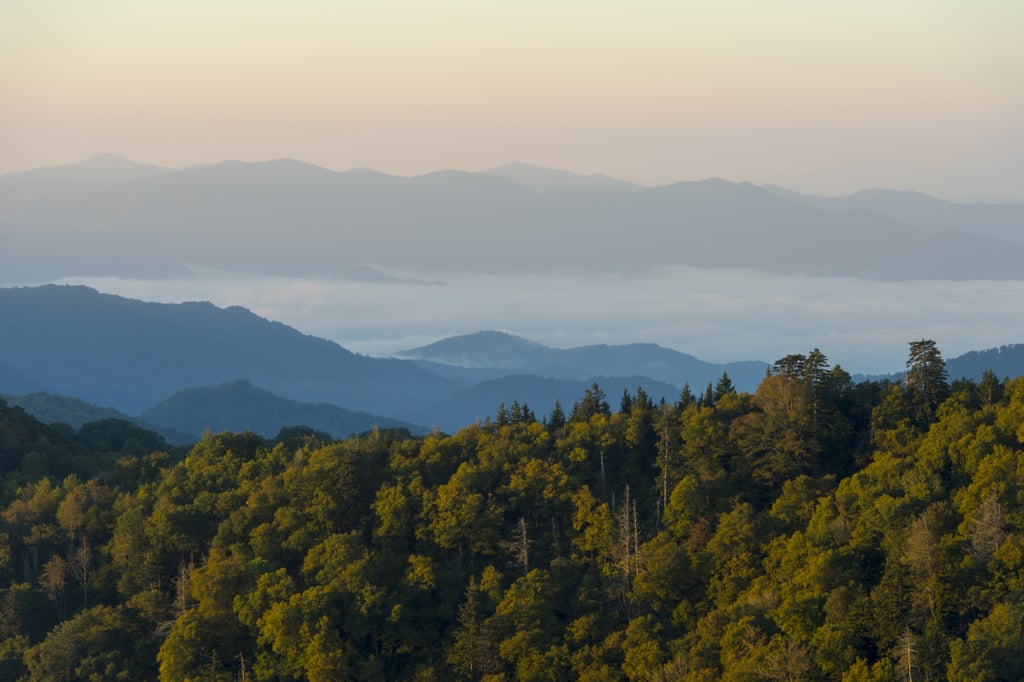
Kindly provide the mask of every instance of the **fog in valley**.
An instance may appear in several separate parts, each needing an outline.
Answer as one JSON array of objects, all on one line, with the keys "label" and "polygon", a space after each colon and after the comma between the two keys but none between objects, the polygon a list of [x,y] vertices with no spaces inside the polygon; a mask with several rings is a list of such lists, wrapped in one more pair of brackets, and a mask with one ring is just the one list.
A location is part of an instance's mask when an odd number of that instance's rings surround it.
[{"label": "fog in valley", "polygon": [[237,305],[365,354],[383,356],[453,335],[488,329],[501,329],[555,347],[653,342],[712,361],[763,360],[817,347],[856,374],[900,371],[909,340],[933,337],[948,355],[1016,343],[1024,337],[1018,306],[1024,286],[1024,204],[961,203],[908,191],[873,190],[832,197],[715,179],[646,187],[605,176],[583,175],[516,162],[478,172],[442,171],[407,178],[365,170],[338,172],[291,159],[254,163],[231,162],[177,171],[104,154],[78,163],[0,176],[0,224],[7,248],[0,252],[0,286],[78,282],[106,292],[152,301],[208,300],[222,306]]},{"label": "fog in valley", "polygon": [[903,370],[908,341],[933,337],[948,358],[971,350],[1019,342],[1024,336],[1024,320],[1019,314],[1024,282],[946,281],[885,282],[847,278],[811,278],[734,270],[673,267],[638,275],[573,273],[517,275],[451,273],[428,280],[413,273],[393,273],[395,279],[369,278],[370,268],[349,279],[250,276],[207,271],[191,277],[154,280],[114,278],[70,278],[63,280],[134,298],[165,302],[206,299],[220,306],[239,305],[310,334],[332,339],[349,349],[369,355],[387,355],[452,335],[486,329],[504,330],[553,347],[649,341],[717,362],[753,359],[770,362],[784,355],[818,348],[853,373],[877,373]]}]

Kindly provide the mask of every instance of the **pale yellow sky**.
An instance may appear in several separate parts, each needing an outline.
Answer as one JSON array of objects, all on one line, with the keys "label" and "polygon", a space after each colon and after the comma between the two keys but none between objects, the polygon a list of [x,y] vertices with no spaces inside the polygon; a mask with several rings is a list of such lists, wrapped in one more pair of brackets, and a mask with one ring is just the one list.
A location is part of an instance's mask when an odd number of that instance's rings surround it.
[{"label": "pale yellow sky", "polygon": [[784,183],[817,191],[844,191],[868,184],[907,187],[958,195],[1024,195],[1024,3],[1017,0],[834,0],[565,2],[466,0],[346,2],[35,0],[12,0],[0,9],[0,173],[112,152],[145,162],[179,166],[223,160],[294,157],[338,169],[363,166],[406,175],[449,167],[473,170],[514,160],[657,183],[711,176]]}]

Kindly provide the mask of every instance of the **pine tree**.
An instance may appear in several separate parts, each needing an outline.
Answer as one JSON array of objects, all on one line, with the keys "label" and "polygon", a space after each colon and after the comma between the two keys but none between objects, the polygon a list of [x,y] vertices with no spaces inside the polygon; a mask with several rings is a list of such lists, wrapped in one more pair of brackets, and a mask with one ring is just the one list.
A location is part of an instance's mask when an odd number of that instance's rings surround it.
[{"label": "pine tree", "polygon": [[978,394],[983,403],[987,405],[991,405],[996,403],[1002,398],[1003,392],[1003,384],[992,369],[986,369],[978,385]]},{"label": "pine tree", "polygon": [[937,408],[949,395],[948,373],[942,356],[935,342],[929,339],[911,342],[904,383],[917,420],[920,425],[928,424],[934,419]]},{"label": "pine tree", "polygon": [[784,376],[790,379],[796,379],[804,377],[804,368],[806,357],[801,354],[789,354],[775,361],[772,370],[772,374]]},{"label": "pine tree", "polygon": [[713,390],[713,400],[716,405],[724,395],[735,392],[735,388],[726,371],[721,375]]},{"label": "pine tree", "polygon": [[606,415],[610,415],[610,408],[606,400],[606,394],[600,387],[596,381],[585,392],[583,398],[575,403],[569,421],[574,422],[587,422],[592,417],[599,414]]},{"label": "pine tree", "polygon": [[560,401],[556,399],[547,420],[547,425],[550,430],[557,430],[563,428],[566,422],[566,416]]},{"label": "pine tree", "polygon": [[701,398],[697,403],[702,407],[709,408],[713,408],[715,404],[715,397],[714,388],[711,382],[708,382],[707,386]]},{"label": "pine tree", "polygon": [[620,413],[627,414],[630,412],[633,404],[633,400],[628,390],[624,388],[622,397],[620,401]]},{"label": "pine tree", "polygon": [[680,412],[684,411],[688,407],[696,402],[696,398],[694,395],[688,382],[683,385],[677,405]]}]

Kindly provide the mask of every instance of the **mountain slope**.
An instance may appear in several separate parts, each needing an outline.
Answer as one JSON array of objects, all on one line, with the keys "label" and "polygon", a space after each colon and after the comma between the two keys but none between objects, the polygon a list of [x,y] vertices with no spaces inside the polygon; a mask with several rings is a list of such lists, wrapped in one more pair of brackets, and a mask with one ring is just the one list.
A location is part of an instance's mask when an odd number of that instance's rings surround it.
[{"label": "mountain slope", "polygon": [[104,420],[120,420],[132,422],[141,428],[157,433],[173,444],[185,444],[194,442],[198,433],[184,433],[168,426],[151,423],[139,418],[130,416],[108,407],[100,407],[75,398],[42,392],[36,392],[23,395],[7,395],[1,396],[8,404],[20,407],[40,421],[47,424],[62,423],[67,424],[76,429],[80,429],[83,425]]},{"label": "mountain slope", "polygon": [[95,183],[112,183],[129,181],[169,172],[174,169],[135,162],[113,154],[100,154],[81,161],[63,165],[45,167],[10,173],[0,176],[0,183],[48,180]]},{"label": "mountain slope", "polygon": [[39,383],[27,375],[22,371],[0,360],[0,394],[16,395],[34,392],[40,389]]},{"label": "mountain slope", "polygon": [[486,330],[473,333],[448,337],[422,347],[402,351],[396,355],[403,358],[422,360],[471,368],[521,369],[531,365],[544,364],[552,361],[559,355],[556,350],[505,332]]},{"label": "mountain slope", "polygon": [[1013,344],[995,348],[969,352],[946,361],[947,370],[951,379],[964,378],[979,380],[986,370],[992,370],[998,378],[1024,376],[1024,344]]},{"label": "mountain slope", "polygon": [[868,212],[882,215],[923,233],[931,235],[960,231],[980,237],[1010,241],[1019,245],[1024,244],[1024,205],[1011,203],[994,204],[990,203],[963,204],[936,198],[917,192],[880,189],[870,189],[839,197],[825,197],[800,193],[778,187],[766,186],[768,190],[780,196],[821,210],[833,212],[842,211]]},{"label": "mountain slope", "polygon": [[[221,386],[177,399],[174,418],[147,412],[145,426],[159,423],[190,434],[207,427],[233,430],[250,428],[272,436],[280,426],[301,423],[339,436],[389,418],[453,431],[476,419],[494,415],[499,403],[527,402],[541,418],[558,397],[566,408],[583,395],[595,376],[615,405],[624,388],[632,392],[640,384],[655,398],[675,399],[684,381],[697,393],[727,371],[739,390],[754,391],[768,365],[758,362],[716,364],[652,344],[554,349],[497,331],[453,337],[407,353],[418,360],[378,359],[355,355],[334,343],[306,335],[237,307],[222,309],[208,303],[154,304],[106,295],[85,287],[51,286],[0,290],[0,369],[9,381],[0,391],[9,394],[18,381],[30,381],[32,389],[111,406],[122,413],[138,415],[177,392],[199,386]],[[969,354],[947,361],[950,377],[977,377],[989,367],[1000,376],[1024,375],[1024,344]],[[82,406],[69,397],[59,410],[73,416]],[[331,406],[361,412],[359,424]],[[182,404],[191,401],[201,406],[190,412]]]},{"label": "mountain slope", "polygon": [[533,375],[573,381],[582,381],[594,376],[626,377],[640,376],[677,386],[687,382],[696,390],[727,372],[738,389],[752,391],[763,378],[768,367],[766,363],[754,361],[717,364],[702,361],[693,356],[653,344],[595,345],[564,349],[551,348],[504,332],[486,331],[446,338],[429,345],[401,352],[397,356],[427,362],[448,364],[467,368],[501,370],[512,373]]},{"label": "mountain slope", "polygon": [[348,410],[333,405],[305,403],[283,398],[243,380],[212,387],[200,387],[180,391],[143,413],[144,419],[156,423],[165,424],[185,432],[198,434],[208,429],[216,432],[249,430],[268,438],[276,436],[282,427],[302,425],[326,432],[337,438],[343,438],[375,428],[405,428],[414,433],[425,433],[424,427],[401,421]]},{"label": "mountain slope", "polygon": [[446,392],[452,383],[402,360],[372,359],[352,353],[332,342],[310,336],[237,307],[222,309],[207,303],[156,304],[101,294],[87,287],[51,286],[0,290],[0,354],[10,366],[30,377],[44,390],[114,407],[129,414],[137,414],[176,391],[201,385],[212,385],[245,378],[288,398],[350,406],[389,416],[418,401],[417,394]]}]

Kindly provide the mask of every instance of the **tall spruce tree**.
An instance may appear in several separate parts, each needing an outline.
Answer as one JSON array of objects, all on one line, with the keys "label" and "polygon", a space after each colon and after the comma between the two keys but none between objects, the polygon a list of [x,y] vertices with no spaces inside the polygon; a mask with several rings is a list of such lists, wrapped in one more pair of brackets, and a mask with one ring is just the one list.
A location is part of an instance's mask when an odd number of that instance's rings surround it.
[{"label": "tall spruce tree", "polygon": [[929,423],[934,419],[937,408],[949,395],[948,373],[942,356],[934,340],[924,339],[910,343],[909,356],[906,364],[907,368],[904,382],[917,422],[922,425]]}]

